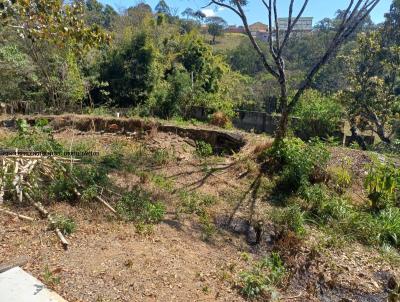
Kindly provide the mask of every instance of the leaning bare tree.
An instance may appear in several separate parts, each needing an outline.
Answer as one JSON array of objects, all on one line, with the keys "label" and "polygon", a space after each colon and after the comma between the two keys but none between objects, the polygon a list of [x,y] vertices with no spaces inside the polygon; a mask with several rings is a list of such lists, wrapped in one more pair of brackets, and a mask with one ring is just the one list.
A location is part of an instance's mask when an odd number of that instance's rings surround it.
[{"label": "leaning bare tree", "polygon": [[[350,0],[347,8],[341,17],[341,21],[338,27],[335,35],[324,53],[307,73],[293,97],[289,97],[287,85],[287,77],[283,53],[290,36],[309,3],[309,0],[304,0],[298,13],[295,17],[293,12],[295,0],[290,0],[287,27],[281,29],[278,21],[277,0],[260,0],[265,7],[268,15],[269,47],[265,53],[251,33],[244,7],[248,4],[248,0],[213,0],[206,6],[215,5],[229,9],[239,16],[243,23],[246,33],[255,49],[261,59],[266,70],[276,79],[280,86],[280,93],[281,115],[279,124],[276,134],[276,139],[280,140],[286,136],[288,128],[289,116],[293,111],[304,91],[310,87],[315,76],[320,70],[337,52],[340,47],[344,42],[356,29],[381,0]],[[271,56],[272,60],[267,59]]]}]

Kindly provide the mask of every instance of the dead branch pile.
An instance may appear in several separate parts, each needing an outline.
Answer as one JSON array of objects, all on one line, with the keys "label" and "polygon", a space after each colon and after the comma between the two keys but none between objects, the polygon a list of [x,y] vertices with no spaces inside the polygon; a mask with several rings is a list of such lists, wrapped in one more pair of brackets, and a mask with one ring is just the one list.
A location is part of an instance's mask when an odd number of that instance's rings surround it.
[{"label": "dead branch pile", "polygon": [[[32,217],[27,216],[16,213],[6,208],[4,200],[8,203],[28,204],[34,207],[40,214],[43,219],[47,219],[52,230],[53,229],[66,250],[69,244],[61,231],[57,226],[55,216],[46,209],[41,200],[41,193],[46,192],[46,186],[57,178],[62,177],[69,180],[74,185],[71,189],[78,201],[82,196],[82,192],[85,188],[84,184],[72,173],[73,167],[81,162],[79,159],[54,156],[29,156],[16,154],[0,156],[0,214],[10,215],[28,221],[35,221]],[[104,205],[110,211],[114,214],[118,213],[101,194],[93,196],[93,199]],[[102,189],[101,192],[108,190]]]}]

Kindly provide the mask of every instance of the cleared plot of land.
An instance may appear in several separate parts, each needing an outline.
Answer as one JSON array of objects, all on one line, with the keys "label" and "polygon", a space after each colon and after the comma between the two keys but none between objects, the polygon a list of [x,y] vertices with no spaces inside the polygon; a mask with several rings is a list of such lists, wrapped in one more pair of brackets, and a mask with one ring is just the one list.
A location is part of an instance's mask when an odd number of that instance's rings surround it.
[{"label": "cleared plot of land", "polygon": [[[131,137],[107,134],[83,133],[68,129],[54,135],[57,141],[83,149],[98,150],[102,156],[116,153],[122,155],[122,164],[108,173],[113,183],[121,191],[138,186],[151,193],[152,197],[166,206],[166,214],[161,222],[153,226],[135,224],[118,220],[97,203],[80,203],[52,202],[47,205],[51,212],[73,218],[77,226],[76,232],[69,236],[70,245],[67,251],[63,250],[53,232],[48,230],[46,221],[25,222],[9,216],[0,216],[0,263],[21,256],[28,256],[30,261],[23,267],[70,301],[242,301],[240,274],[250,268],[256,261],[272,251],[280,252],[290,273],[278,288],[282,301],[340,301],[345,298],[356,301],[382,301],[387,297],[389,280],[400,271],[395,258],[354,242],[348,243],[332,234],[322,232],[310,226],[309,235],[304,242],[278,240],[274,237],[276,230],[267,217],[275,205],[265,200],[262,193],[268,188],[268,178],[262,178],[260,196],[253,200],[246,198],[246,193],[259,173],[252,157],[259,145],[271,143],[269,139],[261,136],[249,135],[247,145],[237,154],[230,156],[201,156],[195,141],[172,134],[154,131]],[[357,167],[369,160],[362,152],[336,148],[333,153],[332,166],[336,166],[345,155],[357,159]],[[248,222],[264,220],[261,244],[254,245],[255,231]],[[37,218],[37,214],[33,209],[13,204],[12,210]],[[230,227],[225,223],[232,217]],[[362,190],[358,185],[362,200]]]}]

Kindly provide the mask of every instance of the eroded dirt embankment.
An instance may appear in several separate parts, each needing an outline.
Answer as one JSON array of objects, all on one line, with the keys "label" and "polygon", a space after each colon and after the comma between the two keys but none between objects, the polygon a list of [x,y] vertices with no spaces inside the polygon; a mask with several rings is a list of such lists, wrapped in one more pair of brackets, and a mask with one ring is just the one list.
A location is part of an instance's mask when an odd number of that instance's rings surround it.
[{"label": "eroded dirt embankment", "polygon": [[147,133],[151,131],[156,131],[174,133],[182,137],[187,137],[195,141],[204,141],[212,145],[216,153],[226,153],[231,154],[234,152],[239,152],[242,147],[247,143],[243,135],[236,131],[228,131],[219,129],[184,126],[179,126],[171,124],[162,123],[158,121],[149,120],[145,120],[137,118],[121,118],[103,117],[84,115],[38,115],[32,116],[4,117],[0,120],[3,127],[15,127],[18,119],[25,119],[30,124],[35,124],[36,120],[41,119],[46,119],[50,122],[50,126],[57,131],[70,128],[85,132],[120,133],[120,134],[139,133]]}]

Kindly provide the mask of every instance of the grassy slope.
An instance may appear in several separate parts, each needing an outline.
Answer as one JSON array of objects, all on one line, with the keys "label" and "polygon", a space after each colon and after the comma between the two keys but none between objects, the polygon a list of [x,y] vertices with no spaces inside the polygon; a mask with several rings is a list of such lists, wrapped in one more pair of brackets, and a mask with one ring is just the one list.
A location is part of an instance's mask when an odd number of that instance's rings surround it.
[{"label": "grassy slope", "polygon": [[[235,48],[243,41],[247,39],[248,39],[246,35],[238,33],[226,33],[222,36],[216,38],[216,44],[212,46],[214,51],[216,52],[230,50]],[[204,37],[206,41],[212,41],[212,36],[208,34],[204,34]]]}]

